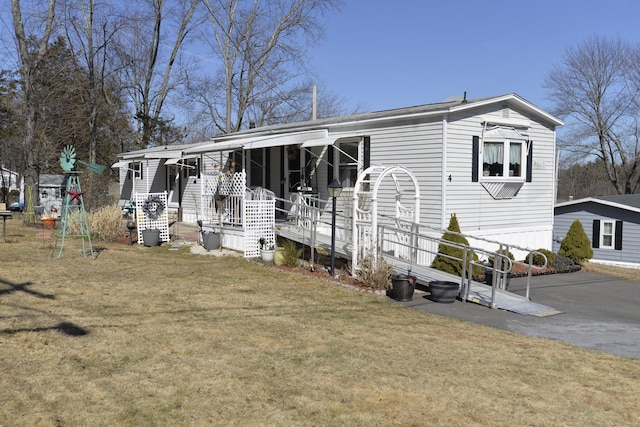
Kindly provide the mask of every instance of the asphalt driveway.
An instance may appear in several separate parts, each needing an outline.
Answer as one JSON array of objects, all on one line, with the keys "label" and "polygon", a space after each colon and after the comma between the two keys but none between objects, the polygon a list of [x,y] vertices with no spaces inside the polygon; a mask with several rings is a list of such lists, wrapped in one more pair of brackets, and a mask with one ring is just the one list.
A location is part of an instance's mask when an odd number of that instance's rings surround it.
[{"label": "asphalt driveway", "polygon": [[[555,308],[563,313],[544,317],[527,316],[457,300],[451,304],[436,303],[428,299],[428,293],[415,293],[412,301],[402,302],[407,307],[478,323],[525,335],[555,339],[574,344],[581,347],[633,358],[640,358],[640,283],[581,271],[573,273],[538,276],[532,277],[530,294],[531,300]],[[512,278],[509,291],[525,296],[526,278]]]}]

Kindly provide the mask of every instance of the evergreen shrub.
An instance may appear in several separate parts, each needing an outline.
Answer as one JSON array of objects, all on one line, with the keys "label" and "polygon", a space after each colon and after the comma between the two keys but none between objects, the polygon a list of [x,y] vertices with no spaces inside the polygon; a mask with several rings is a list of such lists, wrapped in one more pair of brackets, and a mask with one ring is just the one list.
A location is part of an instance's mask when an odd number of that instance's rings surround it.
[{"label": "evergreen shrub", "polygon": [[562,241],[558,254],[568,257],[576,264],[581,264],[585,261],[591,259],[593,256],[593,250],[591,247],[591,243],[580,221],[579,220],[575,220],[570,227],[565,237]]},{"label": "evergreen shrub", "polygon": [[[438,249],[438,253],[432,263],[431,267],[444,272],[460,276],[462,276],[463,267],[462,262],[464,251],[463,247],[456,247],[444,243],[440,243]],[[449,225],[447,229],[448,231],[443,234],[442,239],[450,242],[468,246],[469,242],[464,236],[460,235],[460,227],[455,213],[451,217]],[[482,274],[480,266],[473,265],[472,275],[475,277]],[[478,256],[474,252],[473,257],[474,261],[478,261]],[[468,269],[469,259],[464,270]]]}]

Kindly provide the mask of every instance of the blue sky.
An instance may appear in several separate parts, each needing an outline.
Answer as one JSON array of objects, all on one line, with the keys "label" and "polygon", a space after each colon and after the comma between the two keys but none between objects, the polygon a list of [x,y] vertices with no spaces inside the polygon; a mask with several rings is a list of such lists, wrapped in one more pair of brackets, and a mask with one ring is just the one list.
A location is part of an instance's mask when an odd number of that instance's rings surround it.
[{"label": "blue sky", "polygon": [[345,0],[345,7],[327,18],[325,37],[310,52],[311,66],[327,89],[343,98],[348,110],[360,105],[362,111],[375,111],[438,102],[452,96],[462,96],[466,90],[469,99],[515,92],[541,108],[548,109],[554,104],[547,96],[542,83],[553,66],[559,63],[566,48],[577,44],[594,35],[621,39],[634,43],[640,43],[640,0],[538,0],[534,1],[498,0]]}]

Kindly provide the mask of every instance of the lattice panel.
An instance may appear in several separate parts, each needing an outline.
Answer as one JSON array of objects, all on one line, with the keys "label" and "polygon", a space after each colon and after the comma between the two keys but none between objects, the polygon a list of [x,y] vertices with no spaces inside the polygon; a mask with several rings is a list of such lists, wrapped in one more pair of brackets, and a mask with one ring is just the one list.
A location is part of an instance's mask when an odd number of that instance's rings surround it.
[{"label": "lattice panel", "polygon": [[260,256],[260,246],[259,242],[260,238],[265,238],[267,241],[275,243],[275,200],[245,200],[244,216],[243,221],[245,225],[245,243],[244,256],[248,258]]},{"label": "lattice panel", "polygon": [[[136,207],[136,218],[138,238],[138,244],[143,244],[142,231],[148,229],[160,229],[160,241],[167,242],[170,240],[168,218],[167,199],[167,195],[166,191],[161,193],[137,193],[134,198]],[[143,205],[149,196],[157,196],[165,206],[162,212],[159,214],[157,219],[149,218],[143,211]]]},{"label": "lattice panel", "polygon": [[246,175],[244,171],[229,174],[229,175],[216,172],[203,175],[203,184],[201,192],[201,214],[198,216],[206,222],[217,224],[220,218],[214,199],[217,193],[226,197],[222,205],[222,222],[235,225],[241,225],[241,211],[242,201],[245,197],[246,179]]}]

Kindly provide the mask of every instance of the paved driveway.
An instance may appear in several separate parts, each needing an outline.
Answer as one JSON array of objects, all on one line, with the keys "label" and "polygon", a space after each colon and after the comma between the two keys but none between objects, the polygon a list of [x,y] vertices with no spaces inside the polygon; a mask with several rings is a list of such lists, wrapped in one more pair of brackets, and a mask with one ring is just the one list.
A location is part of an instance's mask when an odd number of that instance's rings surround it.
[{"label": "paved driveway", "polygon": [[[525,335],[555,339],[571,343],[581,347],[633,358],[640,358],[640,283],[584,272],[573,273],[539,276],[533,277],[530,295],[532,301],[540,303],[561,311],[563,313],[545,317],[525,316],[506,311],[492,309],[472,303],[457,300],[452,304],[435,303],[426,298],[427,294],[415,293],[412,301],[401,303],[416,309],[461,319],[502,329]],[[521,295],[525,295],[526,279],[522,278],[511,279],[510,291]]]}]

